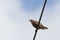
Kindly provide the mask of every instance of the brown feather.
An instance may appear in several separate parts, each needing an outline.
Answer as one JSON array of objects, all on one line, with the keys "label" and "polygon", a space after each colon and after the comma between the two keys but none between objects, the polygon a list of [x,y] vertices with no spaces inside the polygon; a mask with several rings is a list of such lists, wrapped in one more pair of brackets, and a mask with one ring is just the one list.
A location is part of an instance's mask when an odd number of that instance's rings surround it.
[{"label": "brown feather", "polygon": [[45,29],[49,29],[40,23],[38,27],[38,21],[33,20],[29,20],[32,24],[34,28],[43,29],[44,30]]}]

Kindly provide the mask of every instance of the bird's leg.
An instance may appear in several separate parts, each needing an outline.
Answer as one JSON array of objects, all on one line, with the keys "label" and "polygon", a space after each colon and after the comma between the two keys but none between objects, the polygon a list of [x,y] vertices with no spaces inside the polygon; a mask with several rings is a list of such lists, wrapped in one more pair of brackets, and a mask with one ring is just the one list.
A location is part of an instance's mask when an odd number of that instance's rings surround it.
[{"label": "bird's leg", "polygon": [[38,29],[36,29],[35,32],[33,40],[35,40],[36,35],[38,31]]}]

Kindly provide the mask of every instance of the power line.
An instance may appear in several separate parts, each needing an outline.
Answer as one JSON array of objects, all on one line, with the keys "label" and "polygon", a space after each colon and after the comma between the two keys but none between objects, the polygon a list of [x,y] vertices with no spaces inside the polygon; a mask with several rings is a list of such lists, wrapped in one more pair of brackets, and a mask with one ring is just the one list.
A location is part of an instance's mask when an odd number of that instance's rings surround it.
[{"label": "power line", "polygon": [[[45,0],[42,10],[39,20],[38,25],[39,25],[43,14],[47,1],[48,0]],[[34,40],[35,40],[37,32],[38,32],[38,29],[36,29],[35,32],[33,39]]]}]

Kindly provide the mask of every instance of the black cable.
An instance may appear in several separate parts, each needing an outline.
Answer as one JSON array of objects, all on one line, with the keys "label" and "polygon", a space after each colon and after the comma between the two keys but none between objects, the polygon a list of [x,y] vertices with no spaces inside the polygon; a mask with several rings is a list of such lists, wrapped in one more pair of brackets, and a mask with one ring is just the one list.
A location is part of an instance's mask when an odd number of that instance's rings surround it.
[{"label": "black cable", "polygon": [[[48,0],[45,0],[43,7],[39,20],[38,25],[39,25],[43,14],[47,1]],[[37,32],[38,32],[38,28],[37,30],[36,28],[33,40],[35,40]]]},{"label": "black cable", "polygon": [[33,40],[35,40],[37,32],[38,32],[38,28],[37,30],[36,28]]},{"label": "black cable", "polygon": [[45,0],[42,11],[40,16],[38,25],[39,25],[43,14],[47,1],[48,0]]}]

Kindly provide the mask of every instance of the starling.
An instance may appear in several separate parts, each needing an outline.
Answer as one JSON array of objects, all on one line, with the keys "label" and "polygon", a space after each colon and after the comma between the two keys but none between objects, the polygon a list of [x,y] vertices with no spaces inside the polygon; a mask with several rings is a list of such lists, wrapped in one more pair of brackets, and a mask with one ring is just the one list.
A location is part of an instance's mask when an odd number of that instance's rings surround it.
[{"label": "starling", "polygon": [[39,29],[44,29],[42,30],[49,29],[40,23],[38,27],[38,21],[33,20],[29,20],[33,26],[34,28]]}]

